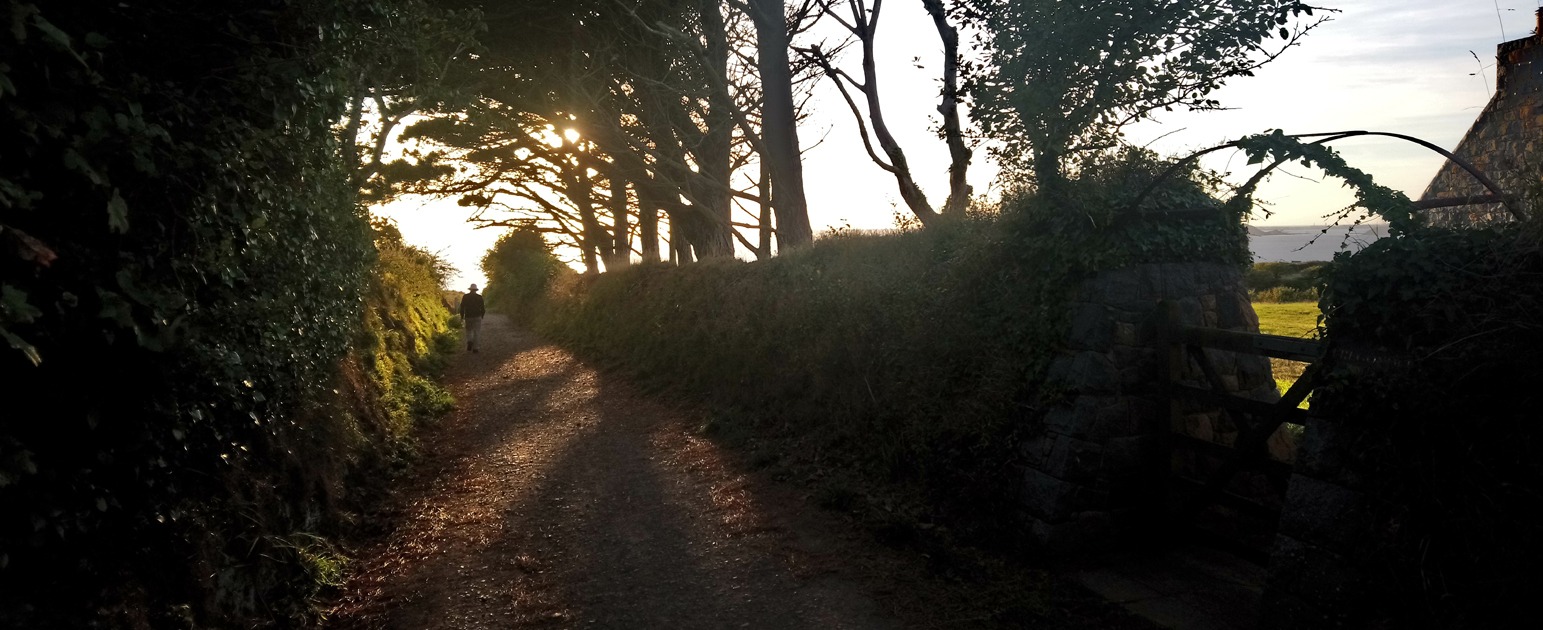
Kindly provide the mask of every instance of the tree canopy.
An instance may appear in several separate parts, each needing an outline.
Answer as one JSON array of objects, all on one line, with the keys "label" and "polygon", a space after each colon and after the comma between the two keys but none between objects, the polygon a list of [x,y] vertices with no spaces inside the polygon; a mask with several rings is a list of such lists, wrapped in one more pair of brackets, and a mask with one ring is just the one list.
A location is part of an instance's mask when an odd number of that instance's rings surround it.
[{"label": "tree canopy", "polygon": [[[1127,0],[1099,1],[919,0],[934,23],[944,52],[938,110],[951,161],[948,199],[939,212],[928,200],[885,116],[877,85],[883,64],[874,46],[883,3],[857,0],[678,0],[491,3],[478,0],[437,0],[444,6],[479,12],[491,26],[482,48],[467,57],[457,106],[426,109],[401,137],[421,143],[402,160],[380,169],[385,192],[453,195],[474,209],[479,223],[534,228],[577,250],[588,271],[667,257],[678,262],[733,255],[737,245],[762,257],[809,241],[797,125],[817,73],[832,78],[857,118],[871,158],[895,177],[902,199],[922,222],[969,205],[970,124],[991,144],[1008,186],[1055,190],[1080,154],[1117,149],[1123,126],[1172,108],[1215,109],[1222,105],[1209,95],[1231,78],[1247,76],[1294,45],[1323,19],[1321,10],[1297,0]],[[851,40],[815,43],[809,33],[819,22],[844,28]],[[960,32],[974,35],[975,62],[959,49]],[[862,69],[847,71],[841,61],[850,56]]]},{"label": "tree canopy", "polygon": [[973,83],[973,117],[989,138],[1000,143],[997,155],[1007,172],[1030,171],[1039,186],[1054,186],[1061,180],[1066,161],[1079,152],[1113,147],[1123,126],[1175,107],[1203,110],[1223,107],[1209,95],[1231,78],[1248,76],[1299,42],[1306,33],[1324,21],[1323,10],[1295,0],[964,0],[962,14],[983,33],[979,44],[987,59]]},{"label": "tree canopy", "polygon": [[[659,260],[661,215],[666,218],[672,260],[733,256],[736,239],[749,250],[769,256],[774,232],[783,248],[809,241],[795,147],[782,147],[764,122],[770,88],[756,46],[759,29],[749,5],[726,6],[715,0],[627,3],[593,0],[585,2],[534,2],[515,5],[451,2],[481,9],[493,34],[471,62],[472,79],[462,85],[463,107],[427,112],[401,135],[424,146],[383,170],[396,192],[452,195],[476,210],[479,223],[538,229],[577,249],[587,270],[625,266],[634,255]],[[809,73],[785,61],[791,118],[808,92],[797,87]],[[779,30],[796,30],[803,19],[796,13],[776,22]],[[792,150],[792,159],[765,159]],[[759,231],[756,240],[734,228]],[[779,227],[773,228],[770,211],[776,208]],[[520,37],[497,36],[518,29]]]}]

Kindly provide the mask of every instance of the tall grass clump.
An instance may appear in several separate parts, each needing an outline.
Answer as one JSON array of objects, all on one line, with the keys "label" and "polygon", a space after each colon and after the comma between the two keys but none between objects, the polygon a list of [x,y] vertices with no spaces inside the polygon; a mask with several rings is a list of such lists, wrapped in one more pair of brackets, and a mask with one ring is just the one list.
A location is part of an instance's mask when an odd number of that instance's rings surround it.
[{"label": "tall grass clump", "polygon": [[[1005,202],[1001,214],[961,218],[922,230],[885,235],[838,235],[764,262],[712,261],[679,267],[657,264],[556,282],[534,320],[539,330],[594,359],[617,367],[648,384],[709,402],[721,410],[714,428],[760,446],[762,462],[774,459],[828,486],[821,495],[842,506],[864,504],[876,515],[904,512],[911,524],[947,521],[953,531],[1006,541],[1015,511],[1017,439],[1047,398],[1044,376],[1066,333],[1068,302],[1078,283],[1099,271],[1141,262],[1217,260],[1240,264],[1247,258],[1243,227],[1195,177],[1182,177],[1134,209],[1130,181],[1150,177],[1163,165],[1146,154],[1133,152],[1083,169],[1075,202],[1054,203],[1026,196]],[[1199,220],[1174,221],[1162,213],[1167,208],[1212,210]]]}]

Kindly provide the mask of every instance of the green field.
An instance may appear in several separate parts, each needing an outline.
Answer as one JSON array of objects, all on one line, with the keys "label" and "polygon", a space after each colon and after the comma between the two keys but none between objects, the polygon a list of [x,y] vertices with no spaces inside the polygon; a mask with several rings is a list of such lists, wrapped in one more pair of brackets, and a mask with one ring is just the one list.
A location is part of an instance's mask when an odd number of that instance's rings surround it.
[{"label": "green field", "polygon": [[1318,305],[1313,302],[1296,302],[1274,303],[1254,302],[1253,307],[1259,319],[1260,332],[1267,334],[1296,337],[1310,338],[1315,336],[1319,311]]},{"label": "green field", "polygon": [[[1315,337],[1319,309],[1316,303],[1308,302],[1266,303],[1258,301],[1252,305],[1258,317],[1260,332],[1276,335],[1308,338]],[[1299,378],[1306,367],[1306,363],[1271,358],[1272,369],[1278,388],[1283,393]],[[1306,408],[1307,402],[1303,401],[1302,407]]]}]

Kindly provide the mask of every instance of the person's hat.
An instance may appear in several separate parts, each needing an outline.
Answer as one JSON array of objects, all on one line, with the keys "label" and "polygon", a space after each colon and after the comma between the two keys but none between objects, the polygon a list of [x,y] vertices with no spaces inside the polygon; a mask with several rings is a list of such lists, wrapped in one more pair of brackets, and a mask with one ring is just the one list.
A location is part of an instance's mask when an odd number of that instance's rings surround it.
[{"label": "person's hat", "polygon": [[469,290],[474,291],[478,290],[478,286],[474,283],[472,285],[471,283]]}]

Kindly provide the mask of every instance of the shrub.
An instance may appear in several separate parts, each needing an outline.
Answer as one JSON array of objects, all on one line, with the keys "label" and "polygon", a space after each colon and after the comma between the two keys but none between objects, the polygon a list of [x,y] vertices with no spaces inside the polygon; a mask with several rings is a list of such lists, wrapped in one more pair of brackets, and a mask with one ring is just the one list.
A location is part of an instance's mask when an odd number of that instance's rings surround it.
[{"label": "shrub", "polygon": [[1257,302],[1284,302],[1317,301],[1328,263],[1322,262],[1291,263],[1283,262],[1263,262],[1254,264],[1245,275],[1245,284],[1252,299]]},{"label": "shrub", "polygon": [[1390,615],[1398,627],[1497,627],[1513,622],[1527,596],[1539,588],[1536,566],[1543,558],[1543,526],[1529,516],[1543,509],[1543,466],[1536,455],[1543,442],[1536,419],[1542,402],[1537,385],[1543,375],[1534,351],[1543,347],[1543,330],[1536,324],[1543,304],[1543,252],[1535,225],[1513,224],[1485,229],[1454,231],[1426,229],[1405,237],[1379,240],[1357,255],[1336,257],[1322,301],[1327,339],[1336,346],[1363,356],[1361,361],[1330,362],[1329,382],[1315,394],[1314,405],[1346,426],[1340,432],[1357,439],[1344,447],[1358,454],[1348,474],[1367,481],[1367,493],[1377,498],[1374,530],[1362,549],[1361,569],[1375,586],[1363,605]]},{"label": "shrub", "polygon": [[553,279],[571,271],[556,258],[540,232],[532,229],[511,229],[499,238],[481,260],[481,266],[489,282],[484,297],[489,308],[508,314],[517,321],[525,322],[530,320],[534,309],[548,289]]}]

